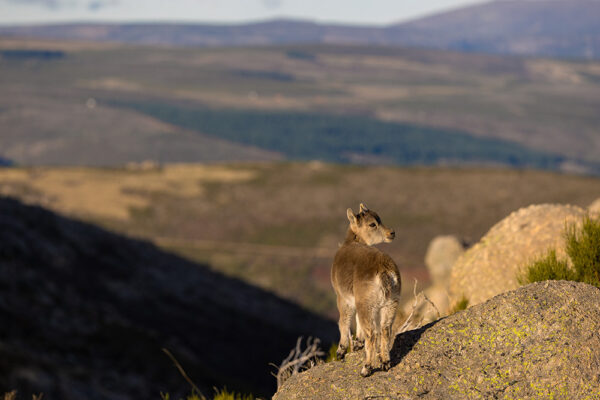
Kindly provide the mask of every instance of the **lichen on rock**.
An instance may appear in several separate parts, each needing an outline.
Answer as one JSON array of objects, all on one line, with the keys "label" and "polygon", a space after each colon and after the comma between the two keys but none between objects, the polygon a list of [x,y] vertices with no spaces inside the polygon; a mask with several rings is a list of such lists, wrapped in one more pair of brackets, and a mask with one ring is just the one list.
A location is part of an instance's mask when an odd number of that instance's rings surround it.
[{"label": "lichen on rock", "polygon": [[401,399],[451,399],[460,398],[487,399],[491,398],[522,399],[544,398],[563,399],[600,398],[600,289],[583,283],[560,281],[548,281],[531,284],[499,295],[483,303],[420,328],[397,336],[392,352],[393,367],[388,372],[380,371],[367,378],[359,376],[362,357],[360,352],[349,354],[345,360],[320,365],[289,379],[275,395],[275,400],[302,399],[359,399],[378,398]]}]

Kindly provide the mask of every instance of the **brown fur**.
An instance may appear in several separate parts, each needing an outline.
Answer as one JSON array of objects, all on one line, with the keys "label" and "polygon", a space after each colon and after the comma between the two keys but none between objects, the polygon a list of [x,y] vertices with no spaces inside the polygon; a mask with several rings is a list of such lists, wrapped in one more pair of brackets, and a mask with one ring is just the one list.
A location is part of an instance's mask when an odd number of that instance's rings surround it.
[{"label": "brown fur", "polygon": [[361,204],[359,214],[354,214],[351,209],[347,210],[350,226],[345,240],[335,255],[331,273],[332,284],[336,293],[339,315],[340,342],[337,352],[338,358],[343,358],[347,350],[354,348],[350,327],[356,314],[356,328],[357,343],[360,346],[364,340],[366,359],[360,375],[367,376],[376,368],[388,369],[390,365],[389,351],[393,341],[392,328],[400,296],[401,280],[397,266],[389,256],[371,245],[383,242],[390,242],[395,236],[394,231],[385,227],[377,214]]}]

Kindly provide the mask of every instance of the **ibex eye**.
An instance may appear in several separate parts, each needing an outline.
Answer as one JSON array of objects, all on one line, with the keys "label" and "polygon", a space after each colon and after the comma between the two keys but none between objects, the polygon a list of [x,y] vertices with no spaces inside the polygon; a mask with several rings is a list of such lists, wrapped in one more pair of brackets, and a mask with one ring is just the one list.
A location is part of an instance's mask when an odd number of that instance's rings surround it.
[{"label": "ibex eye", "polygon": [[375,223],[370,223],[369,226],[373,228],[377,226],[376,225]]}]

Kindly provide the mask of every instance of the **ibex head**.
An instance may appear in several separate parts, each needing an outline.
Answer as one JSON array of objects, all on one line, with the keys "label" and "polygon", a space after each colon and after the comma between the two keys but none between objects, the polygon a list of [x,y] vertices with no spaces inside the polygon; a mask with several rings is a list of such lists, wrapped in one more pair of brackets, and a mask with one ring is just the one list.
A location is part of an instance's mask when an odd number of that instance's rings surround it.
[{"label": "ibex head", "polygon": [[359,214],[355,214],[349,207],[347,210],[347,215],[350,222],[350,228],[356,236],[360,242],[362,242],[370,246],[376,244],[384,242],[389,243],[394,239],[395,235],[394,230],[386,227],[382,222],[377,213],[369,209],[361,202]]}]

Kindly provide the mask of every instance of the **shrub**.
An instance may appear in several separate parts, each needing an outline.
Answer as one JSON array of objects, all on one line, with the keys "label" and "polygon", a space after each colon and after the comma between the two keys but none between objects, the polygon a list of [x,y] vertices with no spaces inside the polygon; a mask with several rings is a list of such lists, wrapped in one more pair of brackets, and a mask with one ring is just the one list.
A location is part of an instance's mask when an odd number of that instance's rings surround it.
[{"label": "shrub", "polygon": [[551,250],[542,258],[533,262],[525,268],[523,274],[517,278],[520,284],[524,284],[547,280],[569,280],[583,282],[600,287],[600,219],[585,217],[579,230],[575,225],[567,226],[565,230],[566,253],[573,264],[570,268],[568,260],[558,260],[555,250]]}]

